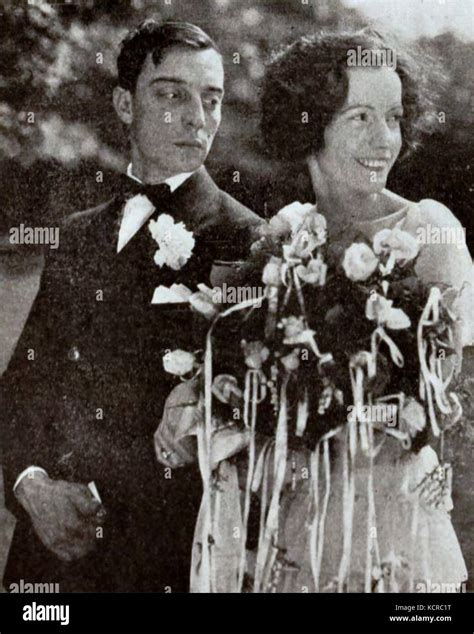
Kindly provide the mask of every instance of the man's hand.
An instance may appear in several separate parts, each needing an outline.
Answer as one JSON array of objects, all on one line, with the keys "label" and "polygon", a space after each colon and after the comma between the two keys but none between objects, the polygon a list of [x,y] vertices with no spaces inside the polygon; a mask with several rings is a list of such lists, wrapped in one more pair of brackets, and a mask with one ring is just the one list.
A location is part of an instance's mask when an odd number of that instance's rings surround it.
[{"label": "man's hand", "polygon": [[33,478],[24,477],[17,486],[15,494],[20,503],[29,515],[36,533],[46,548],[52,551],[63,561],[71,561],[81,558],[93,550],[96,544],[96,527],[100,525],[105,513],[104,509],[98,501],[94,499],[89,489],[85,485],[58,480],[52,480],[46,474],[35,473]]}]

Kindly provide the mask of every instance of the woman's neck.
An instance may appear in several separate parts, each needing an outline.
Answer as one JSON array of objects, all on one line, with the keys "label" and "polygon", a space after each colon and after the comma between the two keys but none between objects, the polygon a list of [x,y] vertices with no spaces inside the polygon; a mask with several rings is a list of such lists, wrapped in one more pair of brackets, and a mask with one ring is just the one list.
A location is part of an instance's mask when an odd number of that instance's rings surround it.
[{"label": "woman's neck", "polygon": [[315,194],[319,212],[325,216],[329,225],[335,230],[351,227],[355,224],[362,222],[366,222],[375,220],[383,216],[385,212],[382,193],[377,193],[366,195],[353,193],[349,196],[342,192],[319,189],[315,189]]}]

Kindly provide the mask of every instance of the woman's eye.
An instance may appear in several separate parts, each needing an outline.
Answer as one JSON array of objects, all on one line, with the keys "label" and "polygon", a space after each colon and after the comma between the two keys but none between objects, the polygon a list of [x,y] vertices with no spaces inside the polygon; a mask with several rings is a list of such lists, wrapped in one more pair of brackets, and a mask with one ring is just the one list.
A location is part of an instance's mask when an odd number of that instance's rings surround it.
[{"label": "woman's eye", "polygon": [[397,114],[393,114],[388,117],[388,121],[393,122],[399,122],[402,120],[403,116],[401,113],[395,113]]},{"label": "woman's eye", "polygon": [[353,116],[352,119],[356,121],[366,122],[368,119],[367,113],[358,113]]}]

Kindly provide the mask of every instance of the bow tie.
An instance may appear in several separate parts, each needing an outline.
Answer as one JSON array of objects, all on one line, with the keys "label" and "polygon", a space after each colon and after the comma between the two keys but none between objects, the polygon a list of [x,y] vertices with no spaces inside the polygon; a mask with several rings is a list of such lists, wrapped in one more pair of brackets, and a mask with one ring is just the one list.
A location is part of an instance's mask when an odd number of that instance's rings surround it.
[{"label": "bow tie", "polygon": [[124,175],[122,182],[123,188],[122,193],[126,198],[138,195],[143,195],[147,197],[157,210],[166,209],[166,208],[172,197],[171,187],[168,184],[164,183],[154,185],[141,183],[129,177]]}]

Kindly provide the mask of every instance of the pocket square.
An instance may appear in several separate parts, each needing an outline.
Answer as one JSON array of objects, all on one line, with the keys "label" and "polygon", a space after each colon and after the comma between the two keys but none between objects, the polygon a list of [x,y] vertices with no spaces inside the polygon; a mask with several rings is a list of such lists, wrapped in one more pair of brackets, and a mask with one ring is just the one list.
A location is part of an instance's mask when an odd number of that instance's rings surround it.
[{"label": "pocket square", "polygon": [[182,284],[173,284],[170,288],[162,285],[156,287],[151,302],[153,304],[187,303],[192,292],[189,288]]}]

